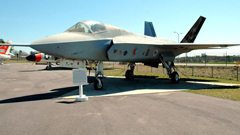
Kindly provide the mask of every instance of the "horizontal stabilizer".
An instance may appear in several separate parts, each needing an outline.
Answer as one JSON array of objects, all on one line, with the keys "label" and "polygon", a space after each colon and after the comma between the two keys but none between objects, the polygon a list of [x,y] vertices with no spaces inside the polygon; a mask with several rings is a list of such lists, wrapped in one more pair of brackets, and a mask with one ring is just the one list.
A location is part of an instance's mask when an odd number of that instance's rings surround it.
[{"label": "horizontal stabilizer", "polygon": [[182,40],[181,43],[193,43],[197,36],[206,18],[201,16],[199,18],[188,32]]},{"label": "horizontal stabilizer", "polygon": [[156,35],[152,22],[149,22],[145,21],[145,28],[144,35],[154,37],[156,37]]}]

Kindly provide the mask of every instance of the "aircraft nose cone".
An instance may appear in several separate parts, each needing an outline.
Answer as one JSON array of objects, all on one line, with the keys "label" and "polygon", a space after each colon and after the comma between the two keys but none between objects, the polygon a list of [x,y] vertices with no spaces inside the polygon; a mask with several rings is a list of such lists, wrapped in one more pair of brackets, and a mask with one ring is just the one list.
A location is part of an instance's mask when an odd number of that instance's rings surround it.
[{"label": "aircraft nose cone", "polygon": [[36,58],[35,54],[30,54],[32,55],[29,55],[25,58],[29,61],[35,61],[36,59]]}]

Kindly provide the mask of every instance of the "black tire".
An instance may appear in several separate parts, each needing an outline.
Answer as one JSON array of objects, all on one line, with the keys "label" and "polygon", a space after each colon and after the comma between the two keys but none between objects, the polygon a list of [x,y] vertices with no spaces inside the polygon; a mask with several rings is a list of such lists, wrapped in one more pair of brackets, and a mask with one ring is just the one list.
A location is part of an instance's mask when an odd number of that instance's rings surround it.
[{"label": "black tire", "polygon": [[46,66],[45,70],[50,70],[50,67],[48,66]]},{"label": "black tire", "polygon": [[128,80],[134,80],[134,75],[132,71],[131,70],[127,70],[125,74],[125,78]]},{"label": "black tire", "polygon": [[[94,82],[94,86],[95,90],[102,90],[103,88],[103,84],[102,80],[99,79],[98,81],[97,78]],[[99,85],[99,81],[101,81],[101,85]]]},{"label": "black tire", "polygon": [[179,76],[177,72],[173,72],[171,75],[171,82],[178,83],[179,81]]}]

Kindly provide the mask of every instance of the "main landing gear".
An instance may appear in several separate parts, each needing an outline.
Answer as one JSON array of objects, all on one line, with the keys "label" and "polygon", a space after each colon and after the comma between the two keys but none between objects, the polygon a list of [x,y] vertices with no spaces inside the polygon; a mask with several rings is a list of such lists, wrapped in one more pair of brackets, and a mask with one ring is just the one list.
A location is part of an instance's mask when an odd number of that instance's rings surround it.
[{"label": "main landing gear", "polygon": [[[94,82],[94,86],[95,90],[102,90],[103,88],[103,83],[101,79],[98,77],[101,76],[103,77],[103,62],[100,61],[89,63],[89,61],[87,61],[88,65],[90,65],[91,69],[93,70],[95,74],[95,78],[96,78]],[[94,63],[96,68],[95,69],[92,67],[92,63],[93,65]]]},{"label": "main landing gear", "polygon": [[127,70],[125,74],[125,78],[128,80],[134,80],[134,69],[136,65],[134,64],[136,63],[131,63],[133,62],[129,63],[128,67],[130,67],[130,70]]},{"label": "main landing gear", "polygon": [[171,77],[171,82],[174,83],[178,83],[179,81],[179,76],[177,72],[175,70],[172,74],[171,72],[170,79]]},{"label": "main landing gear", "polygon": [[[179,81],[179,74],[175,71],[174,64],[173,62],[168,63],[164,61],[160,58],[161,62],[162,61],[164,68],[166,68],[167,72],[168,75],[171,80],[171,83],[178,83]],[[134,80],[134,71],[136,64],[132,62],[130,63],[129,63],[128,67],[129,67],[131,68],[127,70],[125,74],[125,78],[128,80]],[[172,67],[174,70],[174,72],[172,72]]]},{"label": "main landing gear", "polygon": [[[172,62],[168,62],[168,63],[162,60],[161,56],[160,59],[162,63],[164,68],[166,68],[167,72],[168,75],[171,80],[171,83],[178,83],[179,81],[179,74],[175,71],[175,68],[174,68],[173,67],[174,67],[174,63]],[[174,70],[172,73],[172,68],[173,68]]]}]

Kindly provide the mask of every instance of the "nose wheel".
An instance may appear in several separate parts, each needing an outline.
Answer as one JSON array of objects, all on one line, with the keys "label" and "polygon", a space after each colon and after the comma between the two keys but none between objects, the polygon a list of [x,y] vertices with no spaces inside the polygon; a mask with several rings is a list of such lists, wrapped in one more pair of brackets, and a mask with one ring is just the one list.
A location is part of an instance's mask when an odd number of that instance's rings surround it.
[{"label": "nose wheel", "polygon": [[[93,61],[92,63],[89,63],[88,59],[87,62],[90,67],[95,73],[95,78],[96,78],[94,82],[94,89],[97,90],[102,90],[103,88],[103,83],[101,79],[99,79],[100,74],[103,78],[104,77],[103,74],[103,62],[99,61],[95,61],[97,62]],[[96,69],[95,70],[92,66],[92,64],[95,64]]]},{"label": "nose wheel", "polygon": [[96,79],[94,83],[94,86],[95,90],[102,90],[103,88],[103,84],[102,80],[98,79]]}]

